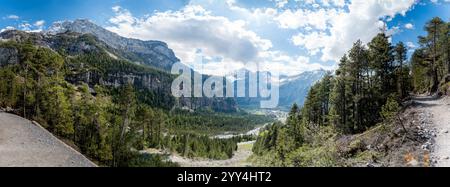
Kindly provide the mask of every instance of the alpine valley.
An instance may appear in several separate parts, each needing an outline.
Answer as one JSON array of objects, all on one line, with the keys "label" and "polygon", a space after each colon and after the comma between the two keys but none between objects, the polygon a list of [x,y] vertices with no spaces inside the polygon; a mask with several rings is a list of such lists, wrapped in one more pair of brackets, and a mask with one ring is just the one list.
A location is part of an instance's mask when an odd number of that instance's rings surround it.
[{"label": "alpine valley", "polygon": [[[255,140],[257,133],[247,134],[275,120],[277,116],[272,112],[249,112],[245,108],[252,108],[261,99],[223,98],[202,98],[173,97],[170,90],[172,81],[178,76],[170,73],[172,65],[180,61],[166,43],[159,41],[145,41],[122,37],[87,20],[80,20],[60,22],[55,23],[44,32],[28,32],[17,30],[8,30],[0,33],[0,73],[2,77],[0,106],[11,112],[38,122],[51,132],[71,145],[99,165],[112,166],[168,166],[177,165],[168,157],[173,154],[187,158],[230,159],[238,149],[238,143]],[[301,105],[310,87],[324,75],[325,71],[320,70],[316,72],[307,72],[291,77],[283,77],[280,108],[285,109],[297,101]],[[210,138],[219,135],[225,135],[229,138]],[[157,150],[166,154],[153,154]],[[209,76],[203,74],[204,80]]]}]

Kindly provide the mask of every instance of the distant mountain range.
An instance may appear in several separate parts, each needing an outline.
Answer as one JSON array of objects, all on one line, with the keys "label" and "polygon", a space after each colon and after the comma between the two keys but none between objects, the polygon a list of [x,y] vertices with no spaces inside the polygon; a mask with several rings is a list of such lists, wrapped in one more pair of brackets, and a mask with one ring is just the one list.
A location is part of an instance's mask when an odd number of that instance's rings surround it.
[{"label": "distant mountain range", "polygon": [[[133,67],[131,72],[130,66],[126,69],[119,69],[124,64],[116,65],[112,64],[106,69],[97,70],[93,71],[86,67],[82,70],[78,69],[73,69],[72,75],[66,78],[71,82],[84,82],[90,85],[101,84],[115,86],[119,86],[131,81],[136,86],[154,91],[156,95],[163,97],[170,95],[171,80],[174,78],[170,73],[172,65],[180,61],[166,43],[159,41],[145,41],[123,37],[91,22],[83,19],[72,21],[56,22],[47,30],[40,33],[30,33],[19,31],[6,31],[0,34],[0,39],[12,40],[20,43],[21,42],[33,41],[35,45],[51,48],[56,51],[63,51],[64,55],[74,56],[82,54],[91,53],[108,54],[109,58],[115,59],[111,62],[124,61],[156,70],[155,71],[143,70]],[[279,107],[283,108],[287,108],[295,103],[302,105],[311,86],[325,75],[326,71],[322,70],[304,72],[295,76],[281,76],[280,95]],[[252,98],[247,97],[234,99],[227,98],[185,98],[175,99],[175,105],[179,107],[186,107],[193,109],[208,107],[216,111],[235,111],[237,106],[244,107],[258,107],[262,98]],[[4,53],[0,55],[0,59],[9,59],[9,61],[14,61],[15,52],[8,49],[0,49]],[[245,87],[248,91],[248,82]],[[247,76],[251,72],[247,71]]]},{"label": "distant mountain range", "polygon": [[[238,110],[237,104],[234,100],[225,98],[176,98],[171,95],[171,86],[175,76],[169,72],[173,64],[179,61],[171,49],[169,49],[165,43],[157,41],[143,41],[121,37],[86,20],[77,20],[72,22],[67,22],[57,23],[47,31],[37,33],[17,30],[10,30],[0,33],[0,41],[6,41],[22,44],[30,44],[40,47],[48,48],[62,56],[66,60],[67,72],[64,79],[70,83],[76,85],[86,83],[92,88],[96,85],[115,87],[119,87],[126,84],[132,84],[152,106],[165,109],[183,108],[191,110],[203,109],[224,112],[234,112]],[[0,47],[0,67],[6,66],[19,63],[21,52],[13,47]]]},{"label": "distant mountain range", "polygon": [[314,71],[307,71],[295,76],[286,77],[281,77],[280,96],[280,106],[285,107],[290,107],[295,103],[302,106],[310,89],[316,82],[320,80],[326,75],[327,71],[321,69]]},{"label": "distant mountain range", "polygon": [[[322,69],[312,71],[307,71],[297,75],[293,76],[280,76],[279,97],[279,109],[287,109],[291,107],[295,103],[302,106],[310,89],[315,83],[323,78],[323,77],[328,72]],[[247,108],[256,108],[260,106],[260,101],[268,99],[259,97],[255,98],[245,97],[243,98],[237,98],[237,102],[239,106]],[[248,80],[249,74],[254,73],[247,70],[238,70],[241,71],[245,71],[246,75],[246,80]],[[245,93],[248,94],[249,86],[248,82],[246,82],[245,86]]]}]

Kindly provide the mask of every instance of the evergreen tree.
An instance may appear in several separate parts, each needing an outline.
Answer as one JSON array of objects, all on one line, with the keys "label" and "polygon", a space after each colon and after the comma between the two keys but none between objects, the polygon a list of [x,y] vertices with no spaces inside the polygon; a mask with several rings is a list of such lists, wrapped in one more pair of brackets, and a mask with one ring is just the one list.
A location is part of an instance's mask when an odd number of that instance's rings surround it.
[{"label": "evergreen tree", "polygon": [[419,41],[424,50],[426,54],[426,58],[425,60],[428,64],[430,72],[429,73],[431,77],[430,89],[428,90],[433,93],[437,91],[439,85],[438,64],[439,59],[441,54],[439,53],[440,49],[439,42],[442,36],[440,32],[442,29],[443,25],[445,25],[443,21],[440,18],[436,17],[431,20],[432,21],[427,22],[425,26],[425,30],[426,30],[428,35],[419,37]]},{"label": "evergreen tree", "polygon": [[409,68],[408,68],[404,66],[406,61],[407,61],[407,49],[403,42],[401,42],[396,45],[395,50],[395,59],[398,65],[397,70],[397,74],[396,76],[398,80],[397,81],[397,94],[398,92],[400,98],[407,96],[407,92],[406,94],[407,88],[406,89],[409,72]]}]

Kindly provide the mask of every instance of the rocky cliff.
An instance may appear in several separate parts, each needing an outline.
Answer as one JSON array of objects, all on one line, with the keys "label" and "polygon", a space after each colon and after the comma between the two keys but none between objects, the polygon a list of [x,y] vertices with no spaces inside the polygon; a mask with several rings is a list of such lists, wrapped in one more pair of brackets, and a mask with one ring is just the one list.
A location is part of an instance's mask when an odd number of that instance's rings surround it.
[{"label": "rocky cliff", "polygon": [[105,43],[112,48],[115,49],[118,55],[137,64],[145,65],[151,67],[167,71],[170,71],[173,64],[179,61],[172,50],[168,48],[166,43],[159,41],[145,41],[122,37],[115,33],[109,31],[87,20],[79,19],[80,20],[60,22],[55,23],[50,27],[46,33],[50,35],[55,35],[60,33],[71,32],[94,35],[96,37],[101,41]]}]

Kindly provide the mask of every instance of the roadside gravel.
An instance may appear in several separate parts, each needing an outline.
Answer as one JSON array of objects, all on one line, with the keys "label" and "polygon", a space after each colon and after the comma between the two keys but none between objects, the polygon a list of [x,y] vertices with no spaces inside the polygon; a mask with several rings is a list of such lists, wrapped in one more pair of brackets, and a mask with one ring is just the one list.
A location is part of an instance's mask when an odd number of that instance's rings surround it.
[{"label": "roadside gravel", "polygon": [[85,157],[55,137],[49,132],[39,125],[16,115],[0,112],[0,167],[96,167],[96,165]]}]

